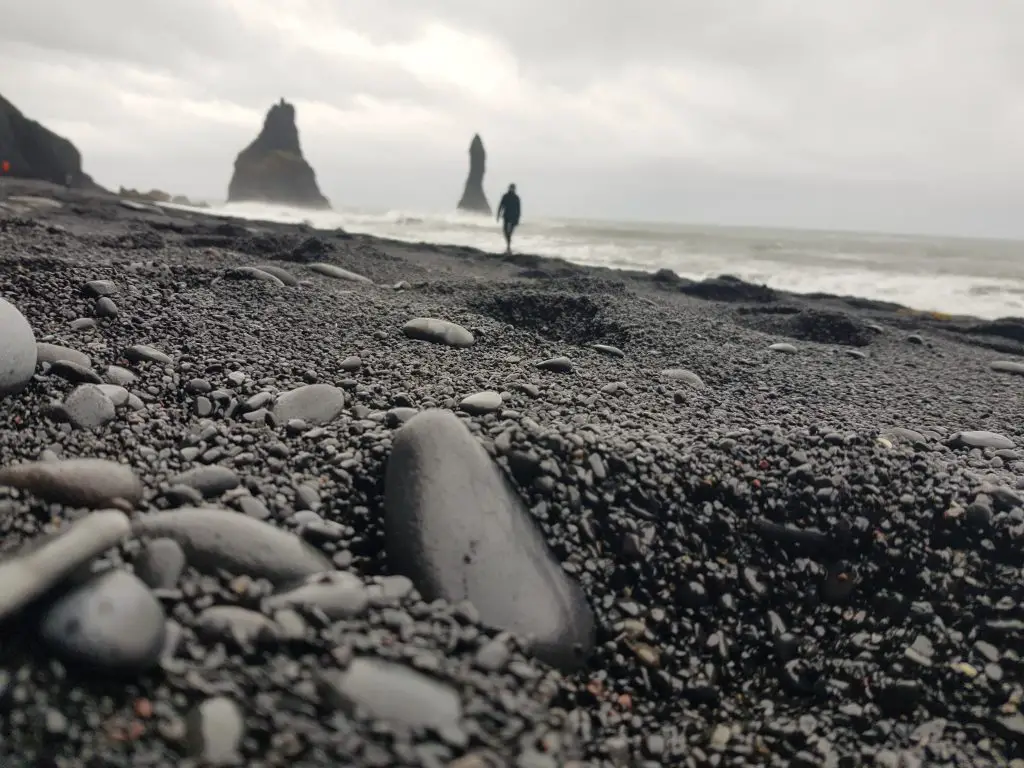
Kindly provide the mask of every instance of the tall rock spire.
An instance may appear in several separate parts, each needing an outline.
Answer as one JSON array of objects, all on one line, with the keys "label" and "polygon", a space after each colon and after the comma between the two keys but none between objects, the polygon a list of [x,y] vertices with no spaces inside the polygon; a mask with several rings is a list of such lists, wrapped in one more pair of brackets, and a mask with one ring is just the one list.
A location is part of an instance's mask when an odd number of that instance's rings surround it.
[{"label": "tall rock spire", "polygon": [[329,201],[319,191],[314,170],[303,157],[296,122],[295,107],[282,98],[280,102],[272,106],[268,112],[261,132],[252,143],[240,152],[236,160],[228,192],[228,202],[265,202],[312,209],[330,209]]},{"label": "tall rock spire", "polygon": [[463,195],[457,206],[458,210],[491,215],[492,211],[483,189],[483,181],[486,163],[486,155],[482,141],[478,133],[473,138],[469,149],[470,161],[470,167]]}]

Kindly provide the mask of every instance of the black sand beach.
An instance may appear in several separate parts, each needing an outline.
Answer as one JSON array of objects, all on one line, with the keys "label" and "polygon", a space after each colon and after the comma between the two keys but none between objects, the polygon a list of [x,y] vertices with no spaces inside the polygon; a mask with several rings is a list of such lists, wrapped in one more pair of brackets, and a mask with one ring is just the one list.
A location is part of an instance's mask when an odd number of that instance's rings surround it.
[{"label": "black sand beach", "polygon": [[[526,255],[506,256],[166,210],[40,184],[9,181],[0,214],[0,293],[32,326],[28,342],[17,312],[0,304],[0,477],[0,618],[0,765],[7,766],[548,766],[813,766],[1024,765],[1024,321],[984,322],[847,298],[787,295],[728,279],[692,283],[676,277],[591,269]],[[14,361],[35,343],[39,359],[30,380]],[[422,599],[404,573],[429,595],[471,594],[473,603]],[[552,553],[544,551],[521,509],[528,509]],[[420,317],[449,321],[445,341]],[[532,639],[501,631],[503,624],[536,629]]]}]

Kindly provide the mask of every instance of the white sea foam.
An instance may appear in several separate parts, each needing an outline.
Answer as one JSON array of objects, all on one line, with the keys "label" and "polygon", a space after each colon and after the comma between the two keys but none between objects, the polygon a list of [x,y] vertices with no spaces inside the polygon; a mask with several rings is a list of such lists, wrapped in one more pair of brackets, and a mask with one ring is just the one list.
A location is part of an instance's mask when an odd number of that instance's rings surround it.
[{"label": "white sea foam", "polygon": [[[872,234],[686,226],[663,224],[526,218],[513,240],[516,251],[560,257],[578,264],[650,271],[666,268],[693,279],[728,274],[798,293],[825,292],[891,301],[917,309],[986,317],[1024,316],[1024,242]],[[233,204],[215,207],[207,212],[247,219],[309,223],[320,230],[337,228],[405,241],[470,246],[489,251],[501,250],[504,245],[498,225],[488,217],[403,211],[373,212],[350,210],[327,212],[304,211],[260,204]]]}]

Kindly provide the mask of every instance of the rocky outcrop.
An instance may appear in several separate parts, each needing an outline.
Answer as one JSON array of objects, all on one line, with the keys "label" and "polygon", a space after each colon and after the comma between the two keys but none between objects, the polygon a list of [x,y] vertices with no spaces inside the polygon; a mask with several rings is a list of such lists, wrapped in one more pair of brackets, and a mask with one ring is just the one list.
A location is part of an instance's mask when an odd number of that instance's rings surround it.
[{"label": "rocky outcrop", "polygon": [[260,133],[250,145],[240,152],[235,162],[234,171],[228,190],[228,202],[265,202],[312,209],[330,209],[330,204],[318,188],[315,173],[302,154],[296,122],[295,107],[282,99],[269,110]]},{"label": "rocky outcrop", "polygon": [[457,206],[460,211],[479,213],[490,215],[492,211],[483,189],[483,178],[485,173],[486,155],[481,138],[477,133],[472,140],[469,151],[470,159],[470,168],[463,195]]},{"label": "rocky outcrop", "polygon": [[68,184],[78,188],[98,188],[94,181],[82,171],[82,162],[80,153],[70,141],[54,133],[41,124],[26,117],[10,102],[0,95],[0,162],[8,162],[9,168],[4,175],[19,178],[42,180],[62,185]]},{"label": "rocky outcrop", "polygon": [[193,202],[187,196],[181,195],[172,195],[162,190],[157,189],[153,189],[147,192],[130,188],[126,188],[122,186],[118,191],[118,196],[124,199],[147,203],[171,203],[177,205],[183,205],[193,207],[209,207],[207,203],[203,202]]}]

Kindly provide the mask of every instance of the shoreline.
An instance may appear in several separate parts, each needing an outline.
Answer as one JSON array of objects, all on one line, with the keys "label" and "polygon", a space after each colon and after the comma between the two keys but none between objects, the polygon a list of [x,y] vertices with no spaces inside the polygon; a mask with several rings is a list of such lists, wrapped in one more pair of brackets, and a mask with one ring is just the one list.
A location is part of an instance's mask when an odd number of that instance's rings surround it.
[{"label": "shoreline", "polygon": [[[917,309],[894,301],[818,291],[796,292],[781,288],[771,288],[778,302],[790,301],[802,306],[814,306],[818,303],[841,311],[858,310],[873,312],[876,319],[885,320],[890,314],[919,319],[922,330],[951,331],[955,333],[986,333],[985,328],[1009,324],[1022,326],[1021,330],[1009,328],[1011,340],[1022,342],[1022,346],[993,347],[1014,354],[1024,354],[1024,316],[1006,315],[988,318],[942,311]],[[330,235],[338,229],[319,229],[303,222],[283,222],[238,216],[224,210],[183,208],[172,204],[142,202],[119,197],[114,193],[70,190],[71,198],[139,206],[137,213],[144,214],[144,209],[173,218],[238,222],[242,226],[271,231],[294,231],[312,234],[320,232]],[[618,278],[630,285],[639,285],[642,291],[645,283],[652,282],[663,287],[673,284],[698,296],[703,294],[694,285],[728,275],[710,276],[702,281],[671,274],[671,270],[647,270],[624,267],[607,267],[569,261],[559,256],[516,252],[513,264],[538,268],[545,262],[560,271],[573,270],[588,272],[613,280]],[[477,247],[389,237],[352,231],[348,233],[371,246],[375,243],[408,251],[417,249],[461,259],[505,259],[506,255],[499,250],[491,251]],[[37,194],[59,200],[70,191],[44,182],[6,179],[14,195]],[[925,237],[924,235],[850,232],[854,235]],[[966,241],[982,239],[999,243],[1017,242],[1004,238],[985,238],[963,237]],[[740,227],[752,231],[762,231],[757,227]],[[997,329],[993,335],[1000,336],[1004,333]],[[746,284],[759,287],[755,282]]]},{"label": "shoreline", "polygon": [[[10,576],[6,606],[26,602],[0,640],[17,706],[0,749],[5,761],[104,759],[108,765],[175,765],[183,759],[266,766],[533,766],[784,765],[1019,765],[1024,756],[1024,669],[1019,654],[1024,607],[1024,322],[911,315],[905,308],[851,297],[799,296],[725,278],[702,281],[574,265],[558,259],[389,240],[293,225],[163,211],[41,186],[25,186],[62,206],[31,200],[21,217],[0,216],[0,294],[17,309],[0,313],[0,353],[25,347],[21,317],[34,335],[38,365],[2,405],[10,421],[0,431],[0,570]],[[474,593],[471,604],[422,599],[414,587]],[[533,639],[501,633],[497,613],[537,628]],[[410,544],[425,534],[411,512],[442,518],[422,550]],[[420,557],[448,578],[440,588],[423,574]],[[52,563],[56,540],[69,562]],[[97,680],[83,660],[105,667]]]},{"label": "shoreline", "polygon": [[[811,302],[819,300],[836,304],[845,304],[854,309],[874,309],[880,312],[895,312],[906,317],[916,317],[926,320],[974,324],[997,323],[1008,320],[1024,322],[1024,316],[1008,315],[990,319],[968,314],[955,314],[941,311],[916,309],[896,302],[847,294],[836,294],[818,291],[799,292],[778,288],[771,288],[781,301],[789,297],[796,301]],[[571,261],[557,255],[514,252],[515,263],[537,267],[544,263],[563,269],[576,269],[604,276],[642,283],[652,281],[659,284],[674,283],[688,288],[703,281],[678,275],[673,279],[671,269],[651,270],[622,267],[607,267]],[[456,255],[461,258],[492,259],[506,259],[506,254],[499,250],[489,250],[479,247],[384,236],[347,230],[351,234],[371,244],[378,243],[389,246],[423,249]],[[332,229],[320,229],[300,223],[285,223],[256,218],[248,218],[217,210],[208,214],[212,217],[265,228],[284,227],[296,227],[303,231],[332,233]],[[1003,238],[989,238],[993,242],[1017,242]],[[705,277],[706,282],[729,274]],[[875,234],[850,231],[851,235]],[[752,231],[759,231],[764,228],[748,227]],[[891,236],[886,233],[876,233],[880,236]],[[495,239],[500,240],[500,233],[496,233]],[[959,238],[968,241],[978,238]],[[160,204],[159,208],[171,208]],[[750,285],[761,285],[742,281]],[[819,230],[805,230],[812,233]]]}]

